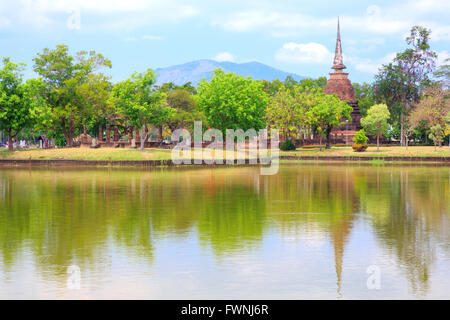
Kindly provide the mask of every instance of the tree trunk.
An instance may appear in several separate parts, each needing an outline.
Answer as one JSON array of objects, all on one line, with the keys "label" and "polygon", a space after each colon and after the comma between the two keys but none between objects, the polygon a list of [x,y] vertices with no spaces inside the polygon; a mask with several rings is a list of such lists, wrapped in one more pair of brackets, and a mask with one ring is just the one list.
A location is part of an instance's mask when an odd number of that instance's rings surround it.
[{"label": "tree trunk", "polygon": [[401,118],[401,127],[400,138],[400,142],[401,146],[404,146],[404,122],[405,122],[403,110],[402,109]]},{"label": "tree trunk", "polygon": [[158,137],[159,142],[162,143],[162,133],[163,127],[161,126],[163,125],[159,126]]},{"label": "tree trunk", "polygon": [[13,151],[14,147],[13,149],[13,144],[12,139],[13,139],[12,135],[11,130],[9,130],[8,135],[8,149],[9,151]]},{"label": "tree trunk", "polygon": [[145,146],[145,142],[147,139],[148,134],[145,129],[145,126],[143,126],[140,130],[140,147],[141,151],[144,150]]},{"label": "tree trunk", "polygon": [[406,144],[406,151],[408,151],[409,140],[407,136],[406,138],[406,142],[405,140]]},{"label": "tree trunk", "polygon": [[320,151],[322,151],[322,135],[320,135],[319,139]]},{"label": "tree trunk", "polygon": [[327,128],[326,135],[326,147],[324,148],[329,149],[331,148],[331,143],[330,139],[331,133],[331,128],[329,128],[328,130]]},{"label": "tree trunk", "polygon": [[379,139],[380,135],[381,134],[377,133],[377,152],[379,152]]}]

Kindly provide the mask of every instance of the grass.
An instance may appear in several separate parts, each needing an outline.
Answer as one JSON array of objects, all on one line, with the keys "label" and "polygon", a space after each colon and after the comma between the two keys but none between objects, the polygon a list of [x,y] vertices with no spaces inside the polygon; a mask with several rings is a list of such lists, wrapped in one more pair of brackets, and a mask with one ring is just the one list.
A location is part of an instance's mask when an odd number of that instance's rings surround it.
[{"label": "grass", "polygon": [[443,146],[435,151],[433,146],[410,146],[406,151],[406,147],[394,146],[381,146],[379,151],[376,150],[376,146],[371,146],[364,152],[353,152],[352,147],[333,147],[330,149],[324,149],[320,151],[319,147],[315,148],[309,148],[307,149],[299,148],[295,151],[280,151],[280,155],[301,156],[341,156],[378,157],[382,158],[385,157],[450,157],[450,151],[448,146]]},{"label": "grass", "polygon": [[[30,159],[43,160],[106,160],[118,161],[135,160],[166,160],[171,159],[172,149],[159,149],[153,148],[142,151],[138,149],[122,148],[100,148],[96,149],[86,148],[61,148],[59,149],[40,149],[18,150],[10,152],[6,149],[0,149],[0,159],[15,159],[26,160]],[[191,158],[193,159],[197,157],[195,153],[197,149],[193,149],[191,153]],[[204,155],[204,159],[212,158],[209,155]],[[234,152],[235,158],[238,154],[238,152]]]},{"label": "grass", "polygon": [[[60,149],[41,149],[19,150],[11,152],[5,149],[0,149],[0,159],[36,159],[51,160],[58,159],[81,160],[110,160],[114,161],[127,160],[164,160],[171,159],[171,149],[145,149],[143,152],[138,149],[116,148],[101,148],[97,149],[83,148],[62,148]],[[407,151],[405,147],[393,146],[380,147],[380,152],[376,152],[376,147],[369,147],[366,152],[359,153],[355,152],[349,147],[334,147],[330,149],[324,149],[321,152],[318,147],[305,149],[299,148],[295,151],[280,151],[280,156],[339,156],[380,157],[380,159],[387,156],[404,157],[450,157],[450,152],[448,146],[439,148],[435,152],[434,147],[430,146],[409,147]],[[194,159],[196,157],[193,150],[191,153]],[[236,157],[239,152],[234,152]]]}]

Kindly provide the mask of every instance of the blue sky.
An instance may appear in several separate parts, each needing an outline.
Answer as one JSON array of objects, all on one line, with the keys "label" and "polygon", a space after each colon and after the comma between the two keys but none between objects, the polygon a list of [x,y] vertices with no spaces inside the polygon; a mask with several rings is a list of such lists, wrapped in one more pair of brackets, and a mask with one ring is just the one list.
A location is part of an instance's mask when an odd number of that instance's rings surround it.
[{"label": "blue sky", "polygon": [[31,70],[32,58],[45,47],[52,48],[61,42],[67,44],[73,52],[81,50],[94,50],[112,59],[113,67],[110,73],[115,81],[128,77],[132,72],[178,64],[200,59],[227,60],[237,62],[258,61],[283,70],[314,78],[329,74],[335,45],[337,16],[341,16],[341,33],[345,64],[353,82],[371,81],[379,65],[390,61],[395,53],[406,47],[404,39],[413,25],[418,24],[433,29],[431,46],[439,55],[439,62],[450,56],[450,0],[382,1],[298,1],[230,0],[226,1],[132,0],[0,0],[0,57],[9,56],[15,61],[28,63],[27,77],[34,76]]}]

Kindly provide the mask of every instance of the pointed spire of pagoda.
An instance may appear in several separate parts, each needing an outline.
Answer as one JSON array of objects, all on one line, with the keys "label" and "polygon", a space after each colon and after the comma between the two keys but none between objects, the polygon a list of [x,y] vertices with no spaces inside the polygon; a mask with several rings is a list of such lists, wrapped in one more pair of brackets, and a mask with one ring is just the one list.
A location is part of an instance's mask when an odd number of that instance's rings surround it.
[{"label": "pointed spire of pagoda", "polygon": [[339,18],[338,16],[337,36],[335,52],[335,54],[332,69],[334,69],[336,73],[337,72],[343,72],[341,71],[347,67],[343,64],[342,48],[341,44],[340,31]]}]

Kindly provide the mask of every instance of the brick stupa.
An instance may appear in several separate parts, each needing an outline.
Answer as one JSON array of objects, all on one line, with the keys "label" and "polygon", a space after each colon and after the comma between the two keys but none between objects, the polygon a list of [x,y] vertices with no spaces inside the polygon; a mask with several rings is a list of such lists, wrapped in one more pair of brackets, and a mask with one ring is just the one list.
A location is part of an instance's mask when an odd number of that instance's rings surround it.
[{"label": "brick stupa", "polygon": [[353,86],[348,78],[348,73],[344,73],[343,70],[347,68],[343,63],[342,49],[340,35],[339,19],[338,18],[337,36],[334,60],[332,68],[334,72],[329,74],[330,76],[324,88],[324,92],[328,94],[336,94],[341,100],[346,101],[353,107],[353,111],[351,115],[352,121],[347,124],[332,130],[332,134],[337,135],[348,135],[347,140],[352,138],[355,132],[361,129],[360,121],[361,117]]}]

